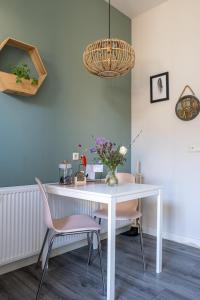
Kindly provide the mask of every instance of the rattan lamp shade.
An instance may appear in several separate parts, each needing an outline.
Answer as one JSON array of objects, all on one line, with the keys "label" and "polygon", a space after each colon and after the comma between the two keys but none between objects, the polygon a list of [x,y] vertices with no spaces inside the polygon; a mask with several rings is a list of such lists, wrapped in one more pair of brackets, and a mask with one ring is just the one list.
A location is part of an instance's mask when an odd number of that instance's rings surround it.
[{"label": "rattan lamp shade", "polygon": [[88,45],[85,50],[83,54],[83,62],[87,70],[94,75],[105,78],[111,78],[116,77],[127,74],[134,66],[135,62],[135,55],[134,50],[132,46],[126,42],[122,40],[111,38],[108,39],[98,40],[93,43]]}]

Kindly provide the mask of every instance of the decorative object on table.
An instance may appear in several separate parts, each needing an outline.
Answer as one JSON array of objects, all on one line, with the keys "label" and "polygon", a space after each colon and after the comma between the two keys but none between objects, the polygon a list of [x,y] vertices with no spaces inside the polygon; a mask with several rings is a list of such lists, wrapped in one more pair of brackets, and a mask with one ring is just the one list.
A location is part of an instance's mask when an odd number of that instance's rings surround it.
[{"label": "decorative object on table", "polygon": [[78,148],[79,152],[75,153],[73,153],[73,160],[79,160],[80,162],[80,166],[81,164],[84,168],[84,172],[85,171],[87,163],[87,158],[86,154],[88,150],[87,148],[84,149],[82,145],[83,144],[78,144]]},{"label": "decorative object on table", "polygon": [[34,78],[36,77],[31,77],[30,73],[30,69],[27,64],[17,64],[19,65],[11,66],[11,73],[15,75],[16,75],[16,83],[18,83],[18,84],[23,82],[23,79],[28,80],[30,80],[32,85],[38,85],[38,79]]},{"label": "decorative object on table", "polygon": [[86,175],[87,157],[86,155],[87,149],[83,149],[82,145],[80,144],[78,144],[78,151],[80,152],[74,152],[73,155],[73,160],[79,160],[79,170],[75,175],[74,180],[74,184],[77,185],[85,185],[86,183]]},{"label": "decorative object on table", "polygon": [[105,165],[108,169],[108,173],[106,177],[106,183],[111,186],[118,184],[118,180],[116,176],[116,170],[118,165],[123,165],[126,160],[125,156],[127,152],[127,148],[123,146],[118,146],[114,143],[103,137],[97,137],[95,143],[95,147],[91,148],[91,152],[97,154],[97,158],[96,159],[101,161],[101,163]]},{"label": "decorative object on table", "polygon": [[[192,89],[189,85],[186,85],[183,90],[176,105],[175,110],[176,114],[178,118],[184,121],[189,121],[194,119],[195,118],[196,118],[200,111],[200,104],[199,100],[195,95],[194,91]],[[187,94],[184,96],[187,88],[190,92],[190,94]]]},{"label": "decorative object on table", "polygon": [[[103,172],[103,164],[87,164],[86,169],[86,173],[87,181],[95,181],[96,179],[96,173],[98,173],[102,174]],[[101,180],[101,177],[100,178]]]},{"label": "decorative object on table", "polygon": [[169,100],[169,73],[167,72],[159,74],[150,77],[150,102],[152,103]]},{"label": "decorative object on table", "polygon": [[112,78],[127,74],[134,66],[135,62],[135,55],[133,47],[125,41],[115,38],[111,38],[111,21],[110,23],[111,15],[111,5],[109,0],[109,33],[107,39],[98,40],[88,45],[84,51],[83,56],[83,62],[86,69],[92,74],[100,77],[107,78]]},{"label": "decorative object on table", "polygon": [[70,163],[66,161],[65,161],[59,164],[59,183],[64,185],[68,185],[72,184],[72,167],[71,163]]},{"label": "decorative object on table", "polygon": [[[106,183],[111,186],[117,184],[118,182],[116,175],[116,170],[118,165],[122,165],[126,160],[125,156],[127,152],[129,147],[130,147],[135,143],[137,139],[141,134],[142,130],[135,136],[135,137],[131,143],[126,147],[122,145],[117,145],[109,140],[103,137],[99,137],[95,138],[92,134],[92,139],[95,139],[95,145],[89,148],[90,147],[83,149],[82,144],[78,144],[80,161],[79,170],[86,176],[87,158],[86,154],[88,151],[92,154],[98,155],[93,159],[96,170],[95,172],[103,172],[103,166],[104,164],[107,168],[108,173],[106,177]],[[88,171],[91,171],[91,164],[88,168]],[[94,174],[92,174],[93,178],[91,179],[94,180]],[[81,167],[83,168],[81,171]]]},{"label": "decorative object on table", "polygon": [[[0,50],[1,52],[3,48],[7,46],[11,46],[17,48],[18,48],[24,51],[29,55],[38,74],[38,77],[35,82],[35,80],[23,79],[22,82],[16,82],[16,74],[9,73],[1,71],[0,72],[0,91],[2,92],[22,95],[25,96],[31,96],[36,94],[45,79],[47,75],[47,73],[40,56],[38,51],[36,47],[17,40],[12,38],[6,38],[0,45]],[[17,72],[19,76],[19,67],[18,65]],[[38,80],[37,84],[32,84],[33,82],[36,83],[37,79]]]},{"label": "decorative object on table", "polygon": [[81,144],[78,144],[78,148],[79,152],[75,153],[73,153],[73,160],[79,160],[80,164],[79,165],[79,171],[81,171],[85,174],[87,163],[87,159],[86,152],[88,151],[87,147],[85,150]]},{"label": "decorative object on table", "polygon": [[79,171],[78,171],[75,176],[74,179],[74,184],[77,185],[85,185],[86,183],[86,177],[84,173],[85,172]]},{"label": "decorative object on table", "polygon": [[142,130],[140,130],[140,131],[134,138],[127,148],[126,146],[121,145],[117,145],[104,137],[98,137],[95,139],[95,143],[94,147],[90,148],[90,152],[92,153],[96,153],[97,157],[94,159],[96,162],[104,164],[107,168],[108,172],[106,178],[106,183],[111,186],[118,184],[118,180],[116,176],[116,170],[119,165],[123,165],[126,160],[125,156],[129,148],[134,145],[137,139],[138,139],[142,132]]},{"label": "decorative object on table", "polygon": [[87,158],[85,154],[84,154],[82,155],[81,155],[80,159],[82,163],[82,164],[84,167],[85,169],[87,165]]}]

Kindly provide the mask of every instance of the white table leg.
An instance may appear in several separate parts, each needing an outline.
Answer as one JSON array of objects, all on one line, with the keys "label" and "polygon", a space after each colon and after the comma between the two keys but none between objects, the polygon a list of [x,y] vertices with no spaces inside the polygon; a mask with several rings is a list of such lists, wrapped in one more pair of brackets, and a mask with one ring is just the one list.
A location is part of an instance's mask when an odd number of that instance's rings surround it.
[{"label": "white table leg", "polygon": [[107,300],[114,300],[115,298],[115,251],[116,243],[115,245],[116,229],[116,206],[115,199],[111,199],[108,205],[108,241],[107,260]]},{"label": "white table leg", "polygon": [[162,192],[160,189],[157,198],[157,241],[156,258],[156,273],[161,273],[162,271],[162,218],[163,220],[162,213]]}]

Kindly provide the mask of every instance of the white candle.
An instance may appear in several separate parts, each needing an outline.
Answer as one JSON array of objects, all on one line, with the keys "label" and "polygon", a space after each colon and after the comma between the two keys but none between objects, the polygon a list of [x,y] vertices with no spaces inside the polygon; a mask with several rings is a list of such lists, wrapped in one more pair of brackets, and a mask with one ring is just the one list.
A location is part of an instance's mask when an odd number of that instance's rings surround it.
[{"label": "white candle", "polygon": [[136,164],[136,171],[138,174],[141,173],[141,164],[139,160],[138,160]]}]

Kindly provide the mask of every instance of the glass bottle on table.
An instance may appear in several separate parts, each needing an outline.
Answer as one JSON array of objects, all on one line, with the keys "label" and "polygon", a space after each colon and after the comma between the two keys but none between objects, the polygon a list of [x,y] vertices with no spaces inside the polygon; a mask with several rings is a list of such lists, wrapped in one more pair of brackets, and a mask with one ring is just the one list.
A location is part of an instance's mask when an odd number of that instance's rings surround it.
[{"label": "glass bottle on table", "polygon": [[64,185],[68,185],[72,184],[72,167],[71,163],[70,163],[67,161],[63,161],[63,162],[59,164],[59,183]]}]

